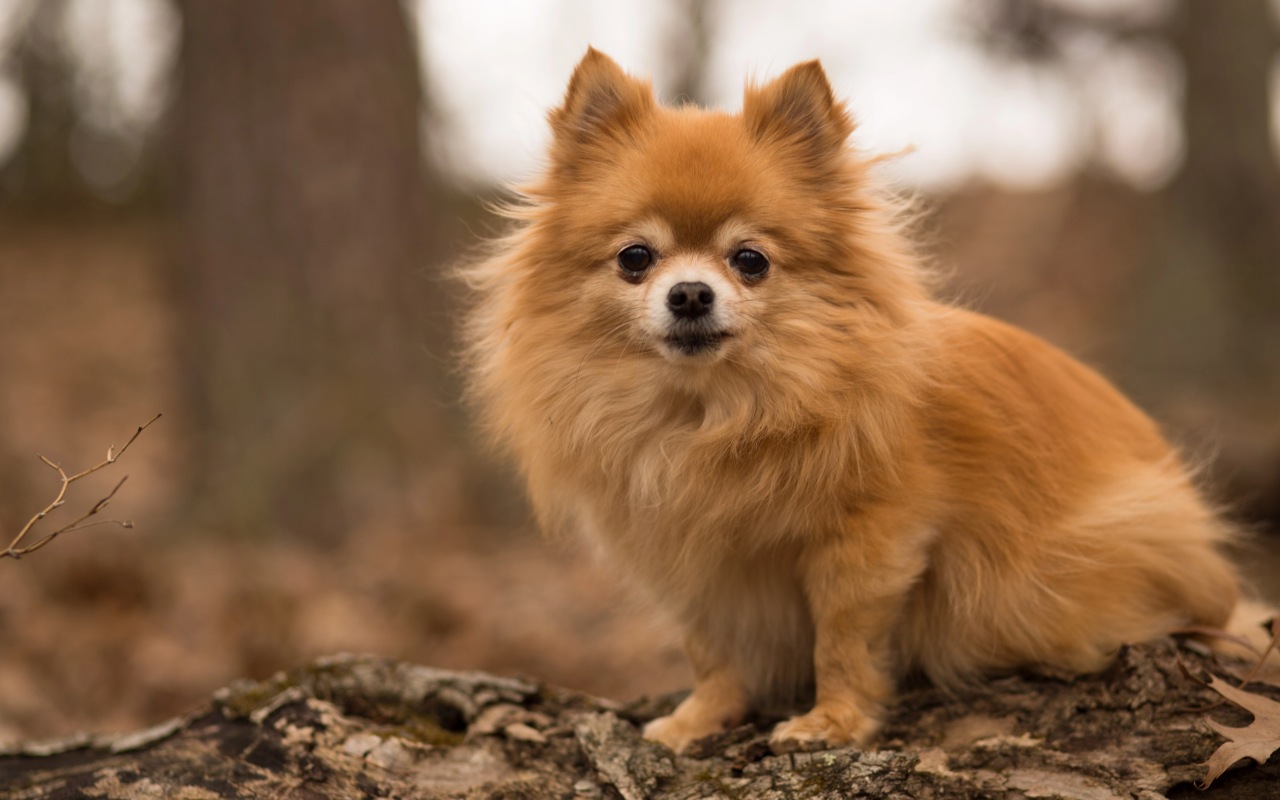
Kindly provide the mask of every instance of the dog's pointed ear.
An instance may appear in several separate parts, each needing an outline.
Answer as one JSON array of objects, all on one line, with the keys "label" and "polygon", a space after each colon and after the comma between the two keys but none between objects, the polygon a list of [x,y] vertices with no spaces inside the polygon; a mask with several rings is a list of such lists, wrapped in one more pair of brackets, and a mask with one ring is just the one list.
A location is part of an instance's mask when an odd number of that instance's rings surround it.
[{"label": "dog's pointed ear", "polygon": [[761,140],[786,142],[800,145],[808,156],[821,159],[830,157],[841,151],[847,138],[854,128],[853,121],[843,104],[836,101],[831,86],[818,60],[796,64],[774,80],[762,86],[748,86],[744,97],[743,116],[750,129]]},{"label": "dog's pointed ear", "polygon": [[655,102],[650,84],[627,75],[611,58],[590,47],[572,74],[563,104],[550,112],[549,118],[556,140],[562,142],[587,142],[602,136],[620,133],[635,125],[651,112]]}]

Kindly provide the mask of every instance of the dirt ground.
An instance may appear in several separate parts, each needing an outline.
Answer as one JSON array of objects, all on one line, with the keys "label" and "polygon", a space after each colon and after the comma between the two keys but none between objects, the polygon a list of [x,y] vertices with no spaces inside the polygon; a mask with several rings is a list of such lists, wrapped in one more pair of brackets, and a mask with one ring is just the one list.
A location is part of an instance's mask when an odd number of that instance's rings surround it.
[{"label": "dirt ground", "polygon": [[0,741],[89,730],[126,730],[191,709],[218,687],[240,676],[264,677],[316,655],[338,652],[369,652],[436,666],[532,676],[606,696],[624,697],[676,689],[689,680],[675,638],[585,561],[533,540],[475,544],[460,536],[444,541],[404,532],[372,533],[325,552],[297,544],[228,544],[216,541],[166,542],[159,533],[102,531],[65,540],[18,563],[4,562],[0,598]]},{"label": "dirt ground", "polygon": [[[157,411],[169,412],[112,468],[73,488],[65,513],[88,507],[125,473],[130,476],[110,512],[138,523],[131,531],[106,526],[71,535],[20,561],[0,560],[0,742],[76,732],[128,730],[188,710],[235,677],[262,678],[317,655],[342,651],[372,653],[432,665],[526,675],[597,694],[626,698],[688,686],[690,677],[673,630],[579,551],[541,541],[528,523],[499,530],[466,523],[467,513],[449,505],[457,492],[448,455],[417,479],[424,510],[413,519],[368,519],[340,543],[315,543],[203,535],[166,520],[184,450],[171,342],[175,323],[158,279],[163,240],[153,225],[110,221],[78,226],[0,220],[0,531],[12,531],[54,495],[57,477],[34,458],[38,452],[75,469],[94,463]],[[1271,544],[1250,560],[1265,586],[1276,588],[1280,567]]]}]

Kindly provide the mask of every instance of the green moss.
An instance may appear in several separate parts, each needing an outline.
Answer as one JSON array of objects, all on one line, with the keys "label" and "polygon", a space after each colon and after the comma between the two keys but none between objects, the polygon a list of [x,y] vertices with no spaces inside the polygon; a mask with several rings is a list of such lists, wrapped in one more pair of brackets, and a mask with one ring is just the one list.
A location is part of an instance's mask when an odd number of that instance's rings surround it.
[{"label": "green moss", "polygon": [[703,770],[693,776],[694,780],[703,786],[712,788],[718,796],[727,797],[731,800],[740,800],[743,796],[741,790],[726,783],[721,776],[709,770]]},{"label": "green moss", "polygon": [[323,665],[309,664],[284,673],[278,673],[265,680],[254,682],[244,681],[233,684],[219,700],[220,705],[229,712],[232,718],[244,718],[268,704],[281,693],[295,687],[301,687],[310,695],[323,698],[331,695],[332,677],[341,675],[345,665]]},{"label": "green moss", "polygon": [[256,710],[265,706],[274,698],[282,692],[297,685],[290,675],[277,675],[268,680],[254,683],[245,682],[231,685],[223,696],[218,698],[218,703],[232,719],[239,719],[248,717]]},{"label": "green moss", "polygon": [[423,717],[411,717],[402,723],[379,727],[378,732],[419,743],[437,747],[454,747],[462,744],[465,739],[465,734],[447,730],[431,719]]},{"label": "green moss", "polygon": [[834,754],[826,753],[796,769],[796,774],[800,781],[800,792],[798,796],[802,798],[815,797],[819,798],[860,796],[862,792],[855,792],[847,772],[848,765],[843,763]]}]

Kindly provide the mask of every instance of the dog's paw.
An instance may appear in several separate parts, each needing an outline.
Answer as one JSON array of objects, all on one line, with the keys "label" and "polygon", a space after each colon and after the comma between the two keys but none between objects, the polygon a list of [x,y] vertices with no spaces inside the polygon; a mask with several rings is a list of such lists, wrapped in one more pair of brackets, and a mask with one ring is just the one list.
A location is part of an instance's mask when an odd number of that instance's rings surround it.
[{"label": "dog's paw", "polygon": [[722,726],[693,723],[674,714],[653,720],[644,727],[643,738],[663,744],[679,755],[693,742],[722,730]]},{"label": "dog's paw", "polygon": [[778,724],[770,737],[770,747],[775,754],[821,750],[853,745],[864,745],[878,730],[879,722],[855,710],[842,710],[838,711],[816,708],[812,711]]}]

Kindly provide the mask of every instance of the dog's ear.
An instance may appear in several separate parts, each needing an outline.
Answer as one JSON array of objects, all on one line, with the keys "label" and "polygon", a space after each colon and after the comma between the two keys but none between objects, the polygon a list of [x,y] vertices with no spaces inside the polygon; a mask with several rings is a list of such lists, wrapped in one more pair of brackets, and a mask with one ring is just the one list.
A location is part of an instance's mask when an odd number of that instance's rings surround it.
[{"label": "dog's ear", "polygon": [[590,47],[575,69],[570,80],[563,105],[550,111],[549,118],[557,143],[583,143],[605,136],[617,136],[642,121],[654,108],[654,99],[651,84],[628,76],[611,58]]},{"label": "dog's ear", "polygon": [[803,155],[815,159],[827,159],[841,151],[845,141],[854,128],[854,123],[844,105],[836,101],[832,89],[819,61],[815,60],[795,65],[774,80],[762,86],[748,86],[744,97],[743,116],[750,129],[759,139],[798,145]]}]

